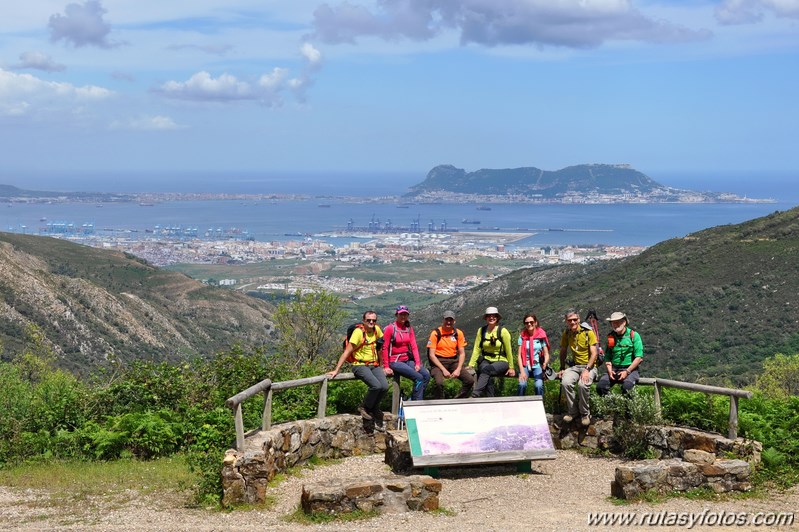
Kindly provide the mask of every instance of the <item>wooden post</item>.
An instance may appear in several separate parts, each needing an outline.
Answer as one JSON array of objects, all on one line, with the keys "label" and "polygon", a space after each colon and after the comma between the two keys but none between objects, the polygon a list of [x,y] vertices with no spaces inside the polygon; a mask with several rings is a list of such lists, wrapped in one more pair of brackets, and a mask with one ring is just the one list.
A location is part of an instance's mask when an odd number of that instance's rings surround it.
[{"label": "wooden post", "polygon": [[243,423],[242,408],[241,403],[238,403],[235,408],[234,415],[234,421],[236,433],[236,447],[238,451],[243,451],[244,443],[244,428]]},{"label": "wooden post", "polygon": [[661,398],[660,389],[661,391],[660,384],[655,380],[654,387],[654,397],[656,410],[658,417],[662,417],[662,411]]},{"label": "wooden post", "polygon": [[328,385],[328,381],[326,378],[321,384],[319,396],[318,408],[317,413],[317,418],[324,418],[326,414],[326,406]]},{"label": "wooden post", "polygon": [[262,430],[266,431],[271,428],[272,420],[272,409],[273,391],[272,386],[266,390],[265,395],[265,401],[263,414],[262,421]]},{"label": "wooden post", "polygon": [[729,414],[728,437],[729,439],[734,440],[737,438],[738,416],[738,397],[730,395],[730,410]]},{"label": "wooden post", "polygon": [[401,395],[401,390],[399,382],[399,378],[393,378],[392,381],[392,400],[391,413],[396,416],[398,414],[400,397]]}]

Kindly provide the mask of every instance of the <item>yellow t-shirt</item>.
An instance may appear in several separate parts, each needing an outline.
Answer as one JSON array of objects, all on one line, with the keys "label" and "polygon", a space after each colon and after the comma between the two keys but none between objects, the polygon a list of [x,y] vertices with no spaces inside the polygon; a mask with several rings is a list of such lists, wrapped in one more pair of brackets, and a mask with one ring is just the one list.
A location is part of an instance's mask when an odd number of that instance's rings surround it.
[{"label": "yellow t-shirt", "polygon": [[596,334],[591,330],[581,329],[576,333],[574,333],[568,328],[563,332],[560,344],[561,349],[567,348],[567,360],[573,360],[575,365],[587,365],[590,358],[590,347],[597,343]]},{"label": "yellow t-shirt", "polygon": [[353,356],[354,360],[353,365],[378,365],[378,355],[376,345],[377,340],[383,337],[382,329],[376,324],[373,333],[366,333],[366,340],[364,343],[364,335],[365,331],[360,328],[356,328],[351,335],[349,342],[356,347],[360,345],[360,348],[353,352]]}]

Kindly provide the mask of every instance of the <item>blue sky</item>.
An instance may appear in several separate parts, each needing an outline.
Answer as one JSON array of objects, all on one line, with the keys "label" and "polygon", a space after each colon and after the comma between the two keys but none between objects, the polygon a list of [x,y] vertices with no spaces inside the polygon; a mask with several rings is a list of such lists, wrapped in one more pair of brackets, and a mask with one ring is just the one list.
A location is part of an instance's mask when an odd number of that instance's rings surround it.
[{"label": "blue sky", "polygon": [[123,172],[350,172],[397,171],[423,175],[435,165],[450,164],[469,170],[530,166],[551,170],[582,163],[627,163],[657,179],[660,173],[797,172],[799,164],[799,0],[641,1],[609,0],[385,0],[370,1],[252,0],[96,0],[71,3],[60,0],[28,0],[0,6],[0,178],[11,183],[14,176],[40,173]]}]

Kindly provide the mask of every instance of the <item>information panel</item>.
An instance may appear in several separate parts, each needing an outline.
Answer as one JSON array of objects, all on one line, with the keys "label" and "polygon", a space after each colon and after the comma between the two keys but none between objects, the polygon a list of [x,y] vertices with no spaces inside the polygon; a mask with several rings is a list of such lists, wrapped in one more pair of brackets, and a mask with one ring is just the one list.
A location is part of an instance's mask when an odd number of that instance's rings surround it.
[{"label": "information panel", "polygon": [[404,403],[404,412],[412,458],[414,466],[470,464],[519,461],[556,458],[556,454],[550,433],[541,396],[519,397],[480,398],[427,401],[413,401]]}]

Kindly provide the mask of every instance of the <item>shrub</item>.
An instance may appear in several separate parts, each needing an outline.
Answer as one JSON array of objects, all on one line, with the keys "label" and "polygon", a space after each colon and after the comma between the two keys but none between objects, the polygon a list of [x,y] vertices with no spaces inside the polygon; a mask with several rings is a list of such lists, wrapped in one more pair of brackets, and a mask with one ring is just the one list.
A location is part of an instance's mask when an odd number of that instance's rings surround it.
[{"label": "shrub", "polygon": [[599,416],[613,419],[613,425],[614,445],[617,451],[629,458],[637,459],[650,457],[650,450],[646,436],[647,426],[659,424],[663,422],[658,414],[653,396],[635,387],[626,395],[619,393],[610,393],[603,397],[592,396],[592,408]]}]

